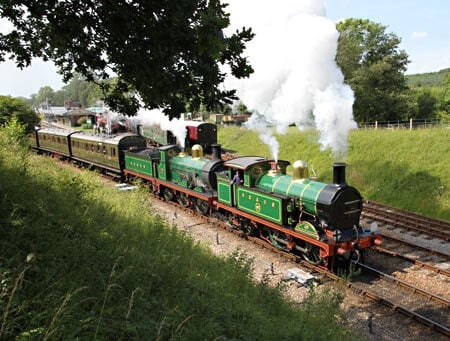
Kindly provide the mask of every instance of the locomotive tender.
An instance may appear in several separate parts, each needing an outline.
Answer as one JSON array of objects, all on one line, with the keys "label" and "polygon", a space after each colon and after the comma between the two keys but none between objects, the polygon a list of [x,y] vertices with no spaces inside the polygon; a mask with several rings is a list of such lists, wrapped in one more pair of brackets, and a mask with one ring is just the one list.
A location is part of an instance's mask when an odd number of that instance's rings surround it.
[{"label": "locomotive tender", "polygon": [[[189,149],[196,145],[200,145],[205,152],[210,152],[212,145],[217,143],[217,127],[215,124],[201,121],[184,121],[186,128],[186,137],[184,143],[185,148]],[[140,134],[147,138],[156,146],[175,145],[180,143],[175,135],[169,130],[161,129],[160,125],[155,124],[153,125],[141,125],[138,129]]]},{"label": "locomotive tender", "polygon": [[[182,206],[191,208],[202,214],[214,216],[249,235],[256,235],[278,248],[300,255],[309,262],[334,271],[340,263],[348,264],[350,260],[360,261],[368,247],[381,244],[381,236],[360,226],[359,221],[362,208],[362,198],[358,191],[345,183],[345,163],[334,163],[333,184],[328,184],[309,179],[306,161],[296,161],[292,166],[292,176],[286,173],[290,161],[269,159],[257,156],[238,157],[225,161],[221,160],[221,146],[214,143],[211,147],[213,156],[206,158],[200,145],[193,145],[191,155],[185,154],[178,145],[146,148],[143,136],[126,134],[107,138],[78,132],[53,132],[46,129],[37,131],[35,149],[69,158],[74,161],[116,172],[126,181],[141,179],[154,194],[176,202]],[[237,171],[243,180],[243,184],[236,184],[231,181]],[[49,146],[47,141],[54,141]]]}]

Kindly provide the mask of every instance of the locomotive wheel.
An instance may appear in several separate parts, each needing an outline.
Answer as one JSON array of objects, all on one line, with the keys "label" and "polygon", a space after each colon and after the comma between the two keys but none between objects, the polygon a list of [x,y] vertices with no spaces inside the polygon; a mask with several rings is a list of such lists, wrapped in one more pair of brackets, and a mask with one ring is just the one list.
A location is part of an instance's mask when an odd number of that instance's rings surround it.
[{"label": "locomotive wheel", "polygon": [[269,233],[269,239],[273,246],[274,246],[279,249],[285,249],[285,247],[288,243],[290,238],[283,233],[281,233],[277,231],[272,231],[270,232]]},{"label": "locomotive wheel", "polygon": [[188,207],[189,205],[189,201],[188,196],[184,193],[179,193],[177,196],[177,201],[180,205],[184,207]]},{"label": "locomotive wheel", "polygon": [[172,200],[174,196],[174,194],[172,190],[168,188],[163,188],[163,195],[164,199],[166,199],[168,201],[172,201]]},{"label": "locomotive wheel", "polygon": [[254,234],[255,226],[249,221],[247,221],[243,223],[242,227],[242,231],[248,236],[252,236]]},{"label": "locomotive wheel", "polygon": [[308,262],[314,265],[319,265],[324,263],[324,259],[320,256],[320,249],[317,245],[307,244],[306,247],[307,252],[302,254],[303,258]]},{"label": "locomotive wheel", "polygon": [[207,201],[202,200],[198,198],[196,200],[195,207],[196,211],[201,214],[206,215],[209,209],[209,205]]}]

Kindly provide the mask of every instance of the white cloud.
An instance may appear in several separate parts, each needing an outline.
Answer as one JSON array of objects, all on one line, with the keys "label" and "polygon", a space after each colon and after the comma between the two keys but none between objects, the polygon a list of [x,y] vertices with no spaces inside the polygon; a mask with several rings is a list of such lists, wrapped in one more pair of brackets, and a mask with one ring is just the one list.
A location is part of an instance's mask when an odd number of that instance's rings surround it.
[{"label": "white cloud", "polygon": [[427,32],[419,31],[415,31],[417,32],[412,32],[411,34],[411,38],[416,39],[420,39],[424,38],[428,36],[428,33]]}]

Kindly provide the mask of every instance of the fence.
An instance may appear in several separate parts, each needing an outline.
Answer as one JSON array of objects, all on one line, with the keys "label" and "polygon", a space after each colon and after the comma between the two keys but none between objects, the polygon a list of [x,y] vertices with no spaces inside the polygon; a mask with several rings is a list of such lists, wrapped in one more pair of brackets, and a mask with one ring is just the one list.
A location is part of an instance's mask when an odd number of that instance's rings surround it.
[{"label": "fence", "polygon": [[445,127],[450,128],[450,121],[440,120],[442,119],[424,120],[415,120],[411,119],[408,121],[383,121],[377,122],[379,121],[365,123],[359,126],[359,128],[364,129],[409,129],[409,130],[425,128],[438,128]]}]

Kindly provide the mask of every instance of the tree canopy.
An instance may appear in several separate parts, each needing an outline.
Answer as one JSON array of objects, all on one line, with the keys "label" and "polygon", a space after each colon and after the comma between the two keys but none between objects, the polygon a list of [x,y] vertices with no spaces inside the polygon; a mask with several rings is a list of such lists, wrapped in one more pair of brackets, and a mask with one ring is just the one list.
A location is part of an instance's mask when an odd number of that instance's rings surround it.
[{"label": "tree canopy", "polygon": [[359,123],[377,120],[394,120],[406,118],[411,110],[407,83],[404,74],[408,62],[408,56],[403,50],[399,50],[399,45],[401,41],[395,34],[386,32],[386,26],[366,20],[351,18],[337,24],[337,28],[340,34],[336,59],[345,77],[345,82],[350,85],[355,93],[354,114],[355,118]]},{"label": "tree canopy", "polygon": [[34,131],[34,127],[40,122],[38,115],[23,101],[17,98],[14,98],[10,96],[0,96],[0,126],[3,126],[8,123],[15,119],[21,124],[25,126],[26,132],[30,132]]},{"label": "tree canopy", "polygon": [[[225,12],[226,5],[217,0],[168,0],[164,1],[150,0],[105,0],[91,1],[71,0],[61,1],[53,0],[39,1],[9,0],[0,2],[0,16],[10,21],[14,28],[6,34],[0,34],[0,61],[4,61],[9,54],[19,68],[28,67],[35,56],[54,62],[66,81],[76,73],[100,84],[104,93],[106,102],[112,109],[128,115],[134,115],[140,106],[139,100],[133,95],[138,94],[147,108],[161,108],[170,116],[178,116],[188,103],[193,109],[205,104],[207,108],[230,102],[235,98],[235,90],[222,90],[221,85],[225,75],[222,66],[228,66],[236,78],[248,77],[253,71],[243,54],[246,44],[253,36],[251,29],[243,28],[226,37],[223,31],[229,24],[229,14]],[[117,76],[117,82],[102,82]]]}]

